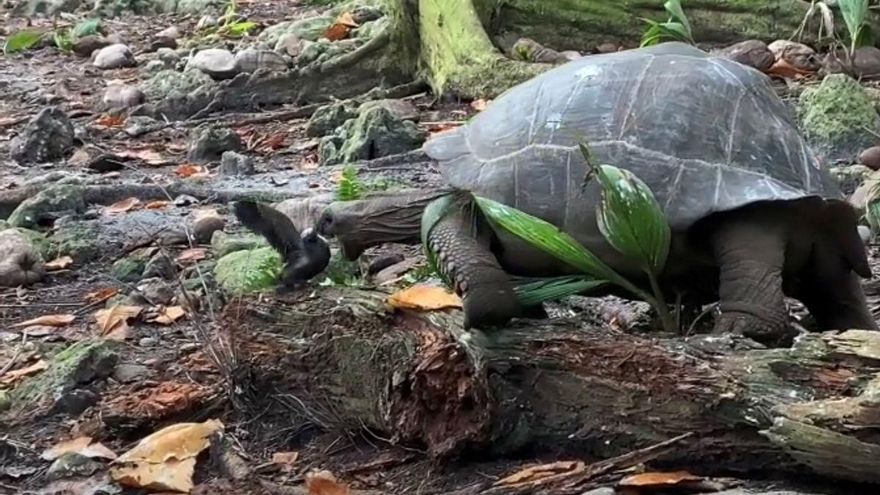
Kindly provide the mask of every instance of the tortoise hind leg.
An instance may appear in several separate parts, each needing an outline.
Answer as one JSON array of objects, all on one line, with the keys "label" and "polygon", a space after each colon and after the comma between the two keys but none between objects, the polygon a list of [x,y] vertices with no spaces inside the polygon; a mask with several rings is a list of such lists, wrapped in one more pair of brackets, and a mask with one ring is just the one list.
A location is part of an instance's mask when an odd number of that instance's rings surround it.
[{"label": "tortoise hind leg", "polygon": [[846,330],[850,329],[873,330],[880,330],[867,305],[866,299],[857,275],[852,271],[841,272],[834,276],[814,277],[808,281],[799,299],[803,302],[822,330]]},{"label": "tortoise hind leg", "polygon": [[509,277],[489,248],[489,243],[484,236],[479,236],[474,232],[472,219],[459,208],[455,208],[435,224],[428,237],[429,248],[436,256],[441,269],[455,285],[456,290],[462,297],[464,316],[464,328],[493,326],[505,324],[512,318],[520,314],[521,308]]},{"label": "tortoise hind leg", "polygon": [[719,307],[721,314],[716,321],[714,331],[718,333],[736,333],[744,335],[762,343],[776,345],[784,342],[792,337],[784,297],[782,276],[785,259],[785,235],[778,222],[768,221],[747,213],[729,215],[719,221],[711,237],[711,241],[716,261],[720,268],[719,291]]}]

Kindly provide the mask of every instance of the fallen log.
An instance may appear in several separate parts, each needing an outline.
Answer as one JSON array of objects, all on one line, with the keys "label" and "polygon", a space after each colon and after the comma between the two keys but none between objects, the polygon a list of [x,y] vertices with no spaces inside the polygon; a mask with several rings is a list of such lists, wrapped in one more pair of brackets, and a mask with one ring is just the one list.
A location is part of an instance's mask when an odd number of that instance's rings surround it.
[{"label": "fallen log", "polygon": [[386,311],[384,292],[347,288],[326,288],[314,295],[248,311],[232,305],[224,330],[237,342],[238,363],[249,363],[251,380],[240,388],[263,408],[266,400],[288,407],[287,418],[329,429],[367,430],[394,443],[425,449],[430,455],[443,458],[467,452],[495,457],[524,451],[605,459],[690,434],[656,460],[663,465],[702,469],[700,474],[777,472],[802,475],[808,473],[837,480],[880,483],[880,400],[880,333],[858,331],[804,334],[792,348],[769,349],[731,336],[656,337],[630,334],[594,326],[580,319],[517,320],[503,330],[462,332],[459,310],[422,313]]}]

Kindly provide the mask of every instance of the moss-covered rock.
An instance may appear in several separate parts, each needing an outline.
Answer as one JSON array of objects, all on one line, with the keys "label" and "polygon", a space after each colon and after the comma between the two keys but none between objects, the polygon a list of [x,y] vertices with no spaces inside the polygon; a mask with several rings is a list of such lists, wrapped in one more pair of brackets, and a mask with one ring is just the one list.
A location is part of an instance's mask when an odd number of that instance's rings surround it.
[{"label": "moss-covered rock", "polygon": [[219,230],[213,233],[210,241],[212,250],[216,258],[221,258],[235,251],[249,250],[269,246],[264,238],[260,236],[252,234],[240,235],[231,235]]},{"label": "moss-covered rock", "polygon": [[[48,238],[45,234],[33,230],[22,228],[15,228],[16,231],[27,239],[31,244],[39,253],[43,259],[48,260],[53,257],[57,248],[54,242]],[[0,226],[0,231],[4,230],[1,224]]]},{"label": "moss-covered rock", "polygon": [[150,259],[151,251],[142,249],[133,252],[126,256],[115,261],[111,267],[110,274],[115,279],[124,282],[136,282],[140,280],[144,273],[147,263]]},{"label": "moss-covered rock", "polygon": [[871,99],[857,81],[843,74],[827,75],[819,86],[806,89],[802,94],[798,103],[797,112],[805,135],[821,160],[826,161],[845,160],[853,163],[861,151],[875,143],[876,137],[870,132],[880,130],[880,119]]},{"label": "moss-covered rock", "polygon": [[217,284],[229,294],[238,295],[261,291],[274,287],[282,268],[282,258],[271,246],[256,249],[235,251],[220,258],[214,268],[214,273]]},{"label": "moss-covered rock", "polygon": [[39,405],[51,406],[57,398],[80,385],[111,374],[118,358],[114,350],[115,342],[100,339],[87,339],[75,343],[62,350],[50,358],[48,368],[42,372],[24,379],[20,384],[9,393],[6,408],[13,414],[19,414]]},{"label": "moss-covered rock", "polygon": [[53,253],[48,258],[60,256],[70,256],[74,262],[78,264],[97,259],[103,250],[99,240],[99,234],[94,226],[73,222],[67,222],[58,228],[51,238]]},{"label": "moss-covered rock", "polygon": [[405,152],[418,148],[425,140],[428,134],[411,121],[399,119],[383,106],[369,106],[361,110],[357,118],[348,120],[333,135],[325,136],[319,146],[319,155],[322,166],[377,158]]},{"label": "moss-covered rock", "polygon": [[210,104],[219,85],[210,76],[199,70],[187,70],[180,72],[173,70],[164,70],[157,73],[149,79],[142,83],[140,88],[146,98],[154,113],[181,118],[186,117]]},{"label": "moss-covered rock", "polygon": [[7,221],[12,226],[29,228],[37,226],[42,220],[50,219],[64,214],[79,213],[85,211],[84,189],[80,186],[70,184],[50,186],[34,196],[23,201],[12,213]]},{"label": "moss-covered rock", "polygon": [[342,125],[348,120],[357,117],[357,105],[353,102],[345,100],[318,107],[307,123],[305,131],[308,136],[313,137],[321,137],[330,133]]}]

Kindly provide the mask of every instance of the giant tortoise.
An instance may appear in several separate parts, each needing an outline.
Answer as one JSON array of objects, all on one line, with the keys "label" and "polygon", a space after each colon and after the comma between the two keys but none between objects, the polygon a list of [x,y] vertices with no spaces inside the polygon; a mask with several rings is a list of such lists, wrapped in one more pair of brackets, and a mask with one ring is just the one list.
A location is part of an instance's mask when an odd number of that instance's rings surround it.
[{"label": "giant tortoise", "polygon": [[[858,213],[845,202],[837,186],[815,158],[767,76],[751,68],[682,43],[672,42],[649,47],[580,58],[555,68],[508,90],[466,125],[432,137],[422,149],[441,166],[443,178],[454,189],[467,191],[514,207],[557,225],[625,276],[647,288],[649,283],[637,265],[613,249],[598,231],[595,214],[601,188],[595,181],[582,188],[588,166],[577,145],[586,141],[597,160],[631,171],[650,187],[666,215],[673,233],[670,255],[660,279],[663,290],[702,303],[719,301],[715,330],[739,332],[762,340],[779,338],[788,326],[785,295],[801,300],[821,328],[878,328],[868,309],[858,276],[871,277],[864,244],[857,231]],[[575,269],[505,232],[474,228],[473,216],[458,208],[434,226],[427,242],[462,296],[466,327],[498,325],[522,313],[510,276],[544,277],[576,273]],[[377,199],[373,206],[346,208],[344,203],[327,209],[318,222],[319,233],[358,240],[365,245],[419,237],[417,225],[400,221],[406,200]],[[371,234],[355,236],[353,230]]]}]

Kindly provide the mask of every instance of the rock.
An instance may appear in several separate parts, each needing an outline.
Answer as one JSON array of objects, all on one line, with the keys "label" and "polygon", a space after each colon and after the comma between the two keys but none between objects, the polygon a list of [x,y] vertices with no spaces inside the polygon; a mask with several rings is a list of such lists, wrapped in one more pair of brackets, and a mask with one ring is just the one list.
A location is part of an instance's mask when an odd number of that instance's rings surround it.
[{"label": "rock", "polygon": [[187,65],[187,69],[196,69],[201,71],[215,79],[221,80],[233,77],[238,71],[236,67],[235,56],[228,50],[213,48],[198,51],[190,60]]},{"label": "rock", "polygon": [[319,16],[300,19],[293,21],[282,22],[266,28],[257,36],[257,41],[277,48],[277,43],[280,38],[285,35],[292,34],[296,35],[300,40],[316,41],[323,36],[324,32],[334,23],[335,17],[327,15],[328,16]]},{"label": "rock", "polygon": [[427,137],[427,133],[417,127],[415,123],[395,118],[390,111],[385,108],[377,106],[361,111],[356,119],[349,120],[333,134],[322,138],[318,151],[321,164],[326,165],[373,159],[381,157],[410,151],[419,147]]},{"label": "rock", "polygon": [[95,54],[94,58],[93,65],[101,69],[115,69],[129,67],[133,67],[137,65],[134,55],[126,45],[119,43],[115,43],[102,48]]},{"label": "rock", "polygon": [[260,69],[266,70],[272,72],[282,72],[287,71],[289,67],[287,62],[282,55],[274,51],[249,48],[235,54],[234,59],[235,71],[241,73],[252,73]]},{"label": "rock", "polygon": [[217,214],[215,210],[208,213],[197,216],[193,223],[193,236],[198,243],[203,244],[210,242],[215,231],[222,230],[226,224],[226,220]]},{"label": "rock", "polygon": [[96,380],[107,377],[111,374],[119,358],[114,350],[117,343],[97,338],[87,338],[72,344],[49,358],[48,368],[40,373],[26,378],[10,392],[8,405],[14,411],[20,414],[24,414],[37,404],[48,401],[50,406],[54,405],[55,399],[72,390],[76,389],[82,384],[91,383]]},{"label": "rock", "polygon": [[583,57],[583,54],[577,51],[573,50],[566,50],[559,53],[566,61],[570,61],[578,59]]},{"label": "rock", "polygon": [[282,267],[282,260],[277,251],[270,247],[264,247],[255,249],[234,251],[218,259],[214,269],[215,280],[222,289],[231,295],[241,295],[272,288],[276,283]]},{"label": "rock", "polygon": [[239,136],[234,132],[228,128],[209,126],[205,126],[194,130],[191,137],[189,147],[187,154],[187,160],[194,162],[211,162],[220,160],[224,152],[229,151],[238,151],[243,150],[244,146]]},{"label": "rock", "polygon": [[83,187],[69,184],[57,184],[48,187],[35,195],[23,201],[12,213],[7,220],[11,226],[31,228],[45,221],[50,221],[64,214],[85,212],[85,202],[83,196]]},{"label": "rock", "polygon": [[8,228],[0,231],[0,287],[9,287],[28,286],[40,281],[45,276],[44,259],[39,251],[25,234],[15,228]]},{"label": "rock", "polygon": [[333,131],[342,125],[348,120],[357,117],[357,109],[353,103],[348,101],[340,101],[317,108],[310,118],[306,125],[305,131],[307,136],[312,137],[321,137]]},{"label": "rock", "polygon": [[157,345],[159,342],[157,338],[153,337],[143,337],[138,341],[138,345],[142,347],[151,347]]},{"label": "rock", "polygon": [[861,152],[858,158],[859,163],[873,170],[880,170],[880,146],[873,146]]},{"label": "rock", "polygon": [[168,38],[176,40],[181,37],[180,31],[177,26],[171,26],[156,33],[156,38]]},{"label": "rock", "polygon": [[113,374],[113,378],[122,383],[130,383],[142,380],[145,375],[149,374],[150,370],[146,366],[135,364],[121,363],[115,367]]},{"label": "rock", "polygon": [[173,205],[181,207],[200,203],[199,200],[190,195],[182,194],[175,197],[173,201]]},{"label": "rock", "polygon": [[198,70],[190,70],[179,72],[172,70],[164,70],[155,74],[141,85],[141,89],[153,107],[150,116],[162,119],[184,119],[207,106],[212,100],[218,84],[208,75]]},{"label": "rock", "polygon": [[348,6],[343,7],[348,10],[355,22],[360,25],[364,24],[368,22],[375,21],[383,17],[384,13],[382,9],[374,5],[370,5],[365,2],[359,5],[355,4],[356,5],[352,8]]},{"label": "rock", "polygon": [[221,258],[235,251],[250,250],[267,246],[266,241],[260,236],[249,234],[242,236],[231,236],[221,230],[217,230],[212,234],[211,241],[211,248],[216,258]]},{"label": "rock", "polygon": [[418,108],[409,100],[395,99],[382,99],[365,102],[359,107],[358,112],[362,112],[377,107],[384,108],[389,111],[394,118],[401,120],[409,120],[418,121],[420,116]]},{"label": "rock", "polygon": [[826,72],[831,74],[838,73],[845,73],[860,79],[871,79],[880,77],[880,48],[872,46],[865,46],[856,49],[851,65],[847,60],[845,53],[841,51],[828,53],[822,63],[823,67]]},{"label": "rock", "polygon": [[123,129],[124,133],[130,136],[135,137],[148,133],[165,126],[166,125],[148,116],[137,115],[135,116],[129,116]]},{"label": "rock", "polygon": [[620,46],[614,43],[608,42],[599,44],[596,48],[596,52],[602,54],[618,52],[621,48]]},{"label": "rock", "polygon": [[303,44],[303,40],[299,38],[296,34],[290,33],[284,35],[278,39],[277,43],[274,46],[274,50],[278,53],[294,58],[298,57],[302,52],[304,46]]},{"label": "rock", "polygon": [[745,40],[718,51],[719,55],[737,62],[744,65],[750,66],[763,72],[769,69],[775,61],[775,56],[773,52],[769,50],[767,44],[759,40]]},{"label": "rock", "polygon": [[871,169],[863,165],[848,165],[837,167],[829,167],[829,172],[837,182],[842,192],[846,195],[850,195],[862,184],[865,179],[871,175]]},{"label": "rock", "polygon": [[87,261],[93,261],[99,258],[103,249],[105,246],[100,245],[99,237],[99,233],[95,227],[76,222],[70,222],[57,227],[52,239],[57,246],[56,250],[58,256],[70,256],[74,261],[74,263],[81,264]]},{"label": "rock", "polygon": [[96,51],[103,48],[113,43],[109,40],[99,35],[87,35],[75,40],[71,50],[77,55],[84,58],[89,58]]},{"label": "rock", "polygon": [[39,163],[60,159],[66,157],[74,144],[74,127],[66,113],[57,107],[51,106],[43,109],[33,118],[27,124],[20,134],[13,139],[10,144],[10,157],[20,164]]},{"label": "rock", "polygon": [[820,85],[806,89],[800,96],[797,107],[798,116],[805,135],[821,161],[830,162],[838,160],[854,161],[862,150],[875,144],[876,138],[872,133],[880,129],[880,119],[870,98],[858,82],[844,74],[832,74],[825,77]]},{"label": "rock", "polygon": [[82,477],[89,476],[104,468],[104,463],[76,452],[67,452],[54,460],[48,469],[45,476],[47,480],[55,480],[72,477]]},{"label": "rock", "polygon": [[153,77],[160,72],[169,68],[163,61],[159,60],[150,60],[143,68],[144,74],[149,77]]},{"label": "rock", "polygon": [[174,49],[164,47],[157,50],[157,56],[159,60],[166,64],[169,68],[173,68],[180,60],[180,56]]},{"label": "rock", "polygon": [[208,28],[212,27],[217,26],[218,22],[217,18],[212,15],[205,15],[200,18],[195,27],[195,30],[198,31]]},{"label": "rock", "polygon": [[137,250],[130,253],[126,256],[115,261],[110,269],[110,275],[116,280],[123,282],[136,282],[140,280],[143,274],[145,267],[150,255],[150,251],[146,250]]},{"label": "rock", "polygon": [[151,305],[170,305],[174,297],[174,289],[167,282],[160,278],[149,278],[141,281],[136,288],[137,292],[132,295],[143,300]]},{"label": "rock", "polygon": [[581,495],[615,495],[616,493],[615,489],[610,487],[603,487],[591,490],[581,493]]},{"label": "rock", "polygon": [[177,39],[166,37],[158,37],[152,40],[151,40],[146,51],[149,52],[155,52],[163,48],[170,49],[174,49],[178,47]]},{"label": "rock", "polygon": [[143,103],[145,97],[142,91],[137,87],[121,84],[110,84],[107,88],[101,102],[109,109],[130,108]]},{"label": "rock", "polygon": [[98,394],[88,389],[74,389],[60,395],[57,399],[52,409],[52,413],[61,413],[69,415],[71,417],[77,417],[90,407],[96,404],[100,398]]},{"label": "rock", "polygon": [[810,47],[804,44],[787,40],[777,40],[768,45],[768,49],[772,52],[777,60],[784,60],[791,65],[800,70],[812,72],[816,71],[821,67],[822,62],[814,50]]},{"label": "rock", "polygon": [[222,153],[220,166],[218,171],[221,175],[232,176],[242,176],[253,175],[255,172],[254,160],[249,156],[238,153],[234,151],[226,151]]},{"label": "rock", "polygon": [[177,269],[174,265],[173,259],[161,252],[159,252],[152,256],[145,264],[142,276],[144,278],[156,278],[171,279],[175,277],[177,273]]}]

